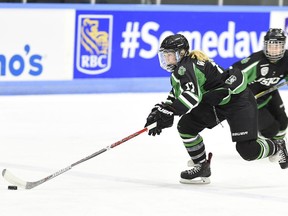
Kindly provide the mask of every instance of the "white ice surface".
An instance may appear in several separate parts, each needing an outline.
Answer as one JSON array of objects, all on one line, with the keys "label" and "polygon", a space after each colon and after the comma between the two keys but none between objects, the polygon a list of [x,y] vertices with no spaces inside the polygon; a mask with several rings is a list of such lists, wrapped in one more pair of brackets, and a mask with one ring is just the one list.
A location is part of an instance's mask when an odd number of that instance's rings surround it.
[{"label": "white ice surface", "polygon": [[[211,185],[183,185],[179,183],[179,173],[187,168],[186,164],[189,158],[177,133],[176,125],[177,117],[174,126],[164,130],[159,137],[150,137],[145,133],[98,156],[74,167],[69,171],[31,190],[7,190],[8,183],[1,177],[0,182],[0,216],[111,216],[240,216],[281,216],[288,215],[288,170],[281,170],[278,163],[270,163],[267,159],[251,162],[244,161],[237,153],[231,139],[228,125],[224,121],[224,129],[219,125],[211,130],[205,130],[201,134],[204,138],[207,152],[213,151]],[[0,96],[0,167],[1,171],[5,168],[24,180],[35,181],[47,176],[143,128],[146,118],[154,104],[166,99],[166,93],[135,94],[129,94],[54,95],[30,96]],[[280,94],[287,99],[288,92],[284,91]]]}]

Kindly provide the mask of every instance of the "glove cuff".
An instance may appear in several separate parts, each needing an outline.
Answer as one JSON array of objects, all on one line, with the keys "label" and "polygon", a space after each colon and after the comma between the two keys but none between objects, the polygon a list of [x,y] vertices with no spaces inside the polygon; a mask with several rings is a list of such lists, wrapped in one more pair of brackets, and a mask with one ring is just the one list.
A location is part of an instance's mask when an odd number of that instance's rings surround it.
[{"label": "glove cuff", "polygon": [[166,115],[173,116],[174,114],[173,110],[171,109],[172,107],[170,109],[170,106],[165,104],[156,104],[155,107],[159,112],[164,114]]}]

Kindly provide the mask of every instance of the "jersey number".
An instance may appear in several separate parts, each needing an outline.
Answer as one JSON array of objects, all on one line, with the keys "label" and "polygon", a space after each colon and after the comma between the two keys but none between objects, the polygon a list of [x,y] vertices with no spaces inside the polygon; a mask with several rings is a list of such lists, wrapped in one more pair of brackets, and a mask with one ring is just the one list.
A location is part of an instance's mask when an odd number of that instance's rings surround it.
[{"label": "jersey number", "polygon": [[189,82],[185,84],[186,90],[193,92],[195,92],[195,88],[193,83],[191,82]]}]

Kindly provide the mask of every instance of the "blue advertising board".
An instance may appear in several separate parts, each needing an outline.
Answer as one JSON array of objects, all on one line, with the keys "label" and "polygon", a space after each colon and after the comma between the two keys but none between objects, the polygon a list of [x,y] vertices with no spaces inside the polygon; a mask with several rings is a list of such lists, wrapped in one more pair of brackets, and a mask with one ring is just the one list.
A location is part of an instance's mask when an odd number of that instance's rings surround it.
[{"label": "blue advertising board", "polygon": [[[2,42],[0,53],[1,61],[0,94],[38,94],[136,92],[158,92],[170,90],[169,78],[170,74],[160,67],[158,59],[158,50],[163,39],[169,35],[179,33],[185,35],[189,42],[191,50],[201,50],[222,67],[227,68],[235,62],[248,56],[252,53],[262,49],[263,45],[263,38],[267,30],[272,26],[287,29],[288,7],[258,6],[233,6],[157,5],[72,4],[3,4],[0,7],[3,20],[13,17],[13,22],[19,25],[19,20],[10,13],[22,13],[23,21],[21,25],[27,31],[4,31],[7,41],[12,40],[11,44]],[[41,56],[41,72],[34,76],[29,73],[29,66],[35,68],[28,58],[31,53]],[[28,44],[32,51],[28,52],[26,48],[19,53],[20,48]],[[35,29],[35,21],[33,17],[37,17],[38,27],[43,26],[42,30]],[[12,38],[21,34],[21,38],[14,44]],[[2,22],[2,29],[9,29],[6,22]],[[25,58],[25,64],[20,64],[20,69],[18,63],[23,63],[21,57]],[[23,72],[16,73],[11,68]],[[15,60],[14,55],[20,57]],[[47,34],[42,34],[45,30]]]},{"label": "blue advertising board", "polygon": [[229,67],[232,63],[249,55],[253,52],[262,49],[263,41],[263,36],[269,27],[269,13],[257,13],[257,17],[253,12],[225,12],[221,13],[217,12],[173,11],[98,11],[76,10],[76,17],[75,43],[74,68],[74,78],[118,78],[141,77],[166,77],[170,74],[160,68],[157,53],[162,40],[170,34],[181,33],[187,37],[192,49],[198,49],[202,50],[219,65],[225,68]]}]

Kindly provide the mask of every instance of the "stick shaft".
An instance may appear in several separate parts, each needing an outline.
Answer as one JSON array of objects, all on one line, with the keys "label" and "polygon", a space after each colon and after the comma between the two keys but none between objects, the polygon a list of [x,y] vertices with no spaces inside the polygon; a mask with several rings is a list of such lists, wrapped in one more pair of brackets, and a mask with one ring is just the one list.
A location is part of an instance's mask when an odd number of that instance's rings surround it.
[{"label": "stick shaft", "polygon": [[71,167],[73,167],[88,160],[105,152],[110,149],[115,147],[133,138],[148,130],[149,129],[145,128],[132,134],[112,144],[111,145],[104,148],[84,158],[72,164],[71,163]]},{"label": "stick shaft", "polygon": [[283,86],[288,84],[288,81],[284,81],[286,82],[282,82],[270,88],[255,95],[256,100],[257,99],[263,96],[276,90]]},{"label": "stick shaft", "polygon": [[155,127],[156,127],[156,123],[154,123],[134,133],[100,150],[86,157],[81,159],[66,167],[37,181],[32,182],[24,181],[14,175],[6,169],[5,168],[2,172],[2,176],[9,182],[17,186],[21,187],[25,189],[31,189],[52,179],[68,171],[79,164],[84,162],[101,154],[135,137]]}]

